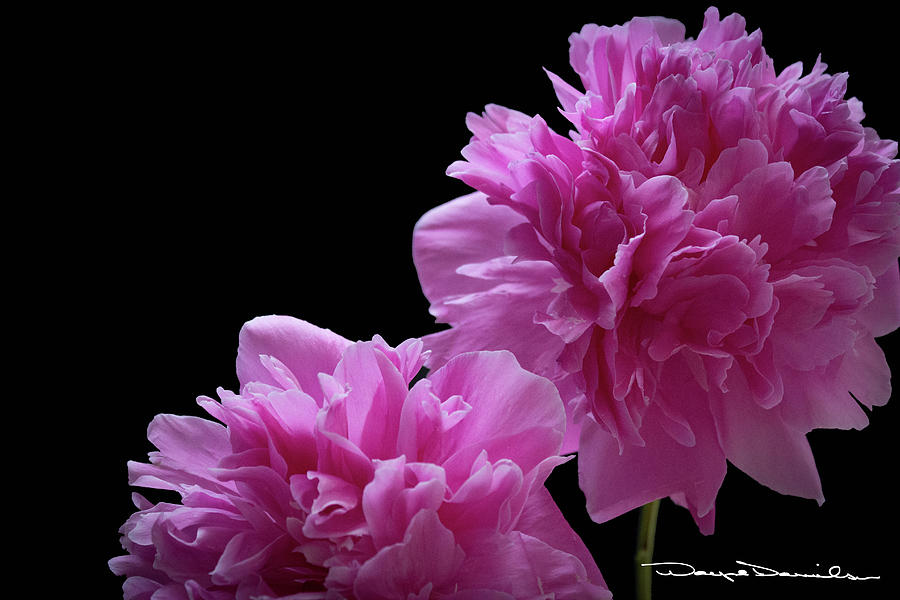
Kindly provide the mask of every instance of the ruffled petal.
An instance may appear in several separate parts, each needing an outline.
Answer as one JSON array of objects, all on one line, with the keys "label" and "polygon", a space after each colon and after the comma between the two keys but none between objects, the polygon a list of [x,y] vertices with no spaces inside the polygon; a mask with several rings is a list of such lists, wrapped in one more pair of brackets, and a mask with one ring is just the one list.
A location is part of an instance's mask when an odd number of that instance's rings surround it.
[{"label": "ruffled petal", "polygon": [[463,562],[465,555],[455,542],[453,533],[444,526],[434,511],[422,510],[413,517],[406,531],[403,541],[383,548],[360,568],[354,584],[354,594],[361,600],[389,600],[412,597],[429,597],[431,589],[440,589],[452,581]]},{"label": "ruffled petal", "polygon": [[[546,457],[556,454],[560,447],[565,431],[565,410],[555,386],[548,380],[523,370],[514,356],[508,352],[493,352],[469,353],[457,356],[430,376],[435,394],[442,399],[458,395],[473,407],[472,412],[449,431],[439,457],[434,457],[433,462],[465,465],[467,471],[477,455],[485,450],[490,461],[506,458],[515,462],[524,472],[528,472]],[[448,471],[448,481],[459,481],[462,474]]]},{"label": "ruffled petal", "polygon": [[320,401],[322,397],[318,381],[318,373],[332,373],[349,341],[327,329],[323,329],[301,320],[285,316],[267,316],[255,318],[244,325],[240,332],[237,362],[237,376],[242,387],[250,382],[260,382],[279,387],[285,384],[276,379],[260,360],[260,356],[274,357],[288,369],[298,383],[300,389]]}]

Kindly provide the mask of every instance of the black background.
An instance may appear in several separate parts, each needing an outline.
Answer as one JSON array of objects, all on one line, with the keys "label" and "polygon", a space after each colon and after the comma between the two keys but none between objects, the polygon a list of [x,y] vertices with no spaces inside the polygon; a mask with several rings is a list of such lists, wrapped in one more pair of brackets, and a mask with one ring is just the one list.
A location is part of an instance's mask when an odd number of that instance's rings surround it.
[{"label": "black background", "polygon": [[[55,562],[86,560],[79,577],[66,585],[99,598],[121,597],[121,580],[107,571],[106,560],[120,553],[117,530],[132,511],[125,462],[146,459],[146,426],[157,412],[201,415],[195,396],[214,395],[218,386],[235,389],[234,360],[240,326],[253,316],[276,313],[297,316],[356,340],[380,333],[392,344],[438,330],[415,278],[410,249],[412,227],[423,212],[469,190],[443,173],[469,139],[463,117],[491,102],[542,115],[561,133],[568,130],[542,66],[577,84],[568,66],[568,36],[589,21],[612,26],[637,15],[661,14],[683,20],[689,36],[697,36],[705,4],[594,3],[544,5],[457,3],[411,8],[326,6],[306,9],[137,7],[51,15],[60,35],[38,36],[52,47],[35,76],[46,92],[33,96],[40,113],[28,148],[47,165],[33,180],[31,199],[52,196],[53,210],[36,200],[32,239],[53,243],[54,261],[40,262],[32,289],[59,309],[46,314],[55,332],[33,334],[73,371],[48,392],[66,425],[64,466],[47,467],[46,479],[57,485],[47,524],[72,547]],[[896,518],[894,431],[898,421],[896,401],[873,412],[871,426],[863,431],[815,431],[809,436],[823,481],[826,504],[778,495],[731,468],[719,495],[715,535],[700,536],[686,511],[663,501],[654,559],[688,562],[703,570],[733,570],[737,559],[800,573],[822,572],[834,563],[857,575],[880,575],[880,582],[770,579],[655,578],[657,598],[714,598],[753,595],[882,598],[896,585]],[[764,33],[764,44],[779,70],[800,59],[808,69],[820,52],[831,73],[850,71],[849,94],[862,98],[869,124],[885,138],[900,138],[893,81],[897,54],[892,19],[857,2],[857,11],[809,10],[721,2],[720,13],[739,12]],[[569,520],[588,544],[616,598],[632,598],[635,513],[598,526],[585,516],[573,461],[555,471],[548,483]],[[896,352],[888,358],[896,374]]]}]

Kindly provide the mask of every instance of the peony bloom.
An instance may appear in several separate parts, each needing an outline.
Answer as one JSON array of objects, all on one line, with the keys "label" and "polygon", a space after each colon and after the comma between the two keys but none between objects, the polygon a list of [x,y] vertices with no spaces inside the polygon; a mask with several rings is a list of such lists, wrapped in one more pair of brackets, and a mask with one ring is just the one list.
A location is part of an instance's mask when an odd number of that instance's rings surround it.
[{"label": "peony bloom", "polygon": [[708,9],[699,37],[685,40],[682,23],[662,18],[638,18],[616,28],[588,25],[570,38],[570,61],[585,91],[550,73],[563,114],[575,128],[568,137],[557,134],[542,119],[494,105],[466,119],[473,139],[447,172],[478,190],[428,212],[416,226],[413,257],[433,315],[452,328],[423,338],[435,368],[462,351],[510,349],[525,368],[552,379],[566,403],[570,423],[563,452],[579,450],[580,483],[592,518],[600,522],[665,495],[688,508],[703,532],[713,531],[715,497],[726,472],[726,460],[777,492],[823,501],[819,477],[805,434],[816,428],[864,428],[868,421],[862,408],[885,404],[890,395],[890,372],[875,339],[900,325],[900,279],[898,275],[900,176],[896,145],[862,126],[862,104],[845,97],[847,74],[829,75],[819,60],[806,76],[798,63],[776,72],[757,31],[748,34],[739,14],[720,20],[717,9]]},{"label": "peony bloom", "polygon": [[178,491],[182,502],[152,504],[135,493],[136,511],[120,530],[127,555],[110,560],[112,571],[128,577],[124,584],[125,599],[242,600],[329,598],[390,599],[459,598],[610,598],[604,582],[586,547],[568,525],[542,484],[552,467],[566,460],[558,455],[565,425],[564,407],[553,384],[522,369],[508,351],[463,354],[409,388],[425,358],[420,340],[409,340],[392,349],[379,337],[358,344],[302,321],[286,317],[262,317],[247,323],[241,332],[237,363],[240,395],[219,389],[220,401],[202,397],[197,402],[222,424],[197,417],[158,415],[149,427],[149,438],[160,451],[150,454],[150,464],[128,463],[132,485]]}]

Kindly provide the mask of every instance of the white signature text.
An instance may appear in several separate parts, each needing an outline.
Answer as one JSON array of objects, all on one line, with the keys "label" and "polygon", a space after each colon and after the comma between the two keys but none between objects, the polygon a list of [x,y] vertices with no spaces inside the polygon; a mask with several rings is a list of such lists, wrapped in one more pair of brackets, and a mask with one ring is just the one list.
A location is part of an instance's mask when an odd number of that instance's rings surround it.
[{"label": "white signature text", "polygon": [[733,571],[713,571],[699,570],[687,563],[679,562],[665,562],[641,563],[641,567],[658,567],[654,572],[658,575],[682,577],[687,576],[704,576],[721,577],[733,583],[737,577],[778,577],[828,579],[843,579],[852,581],[875,580],[880,579],[880,576],[858,576],[843,572],[841,566],[833,565],[825,573],[800,573],[776,570],[771,568],[742,561],[736,560],[737,564],[748,568],[739,568]]}]

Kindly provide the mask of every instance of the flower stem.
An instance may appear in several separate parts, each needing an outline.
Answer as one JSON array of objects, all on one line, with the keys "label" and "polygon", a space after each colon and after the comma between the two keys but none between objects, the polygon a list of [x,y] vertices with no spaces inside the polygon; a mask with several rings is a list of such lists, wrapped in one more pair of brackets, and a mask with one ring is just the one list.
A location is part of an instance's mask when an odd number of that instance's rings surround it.
[{"label": "flower stem", "polygon": [[641,507],[637,546],[635,557],[636,581],[636,600],[651,600],[652,567],[644,567],[640,565],[652,562],[656,528],[660,500],[657,499]]}]

